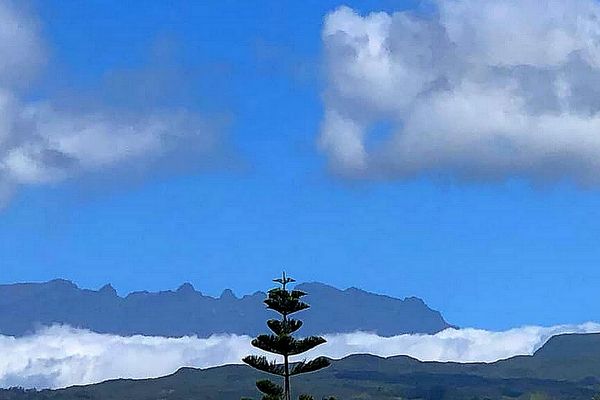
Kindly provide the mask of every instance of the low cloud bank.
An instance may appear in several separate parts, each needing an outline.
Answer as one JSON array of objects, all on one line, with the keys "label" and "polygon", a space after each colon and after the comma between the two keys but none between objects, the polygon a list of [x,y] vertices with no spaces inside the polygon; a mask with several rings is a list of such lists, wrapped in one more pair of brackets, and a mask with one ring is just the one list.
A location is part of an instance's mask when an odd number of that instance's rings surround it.
[{"label": "low cloud bank", "polygon": [[531,354],[538,349],[552,336],[564,333],[589,333],[600,332],[600,324],[594,323],[587,323],[580,325],[561,325],[550,327],[529,326],[498,332],[470,328],[460,329],[448,329],[434,335],[402,335],[391,337],[383,337],[367,333],[338,334],[327,336],[328,343],[320,349],[330,357],[339,358],[352,354],[361,353],[369,353],[382,356],[407,355],[423,361],[491,362],[517,355],[524,355]]},{"label": "low cloud bank", "polygon": [[[54,326],[41,330],[33,335],[20,338],[0,335],[0,386],[5,387],[17,386],[43,388],[57,388],[80,384],[88,384],[116,378],[146,378],[167,375],[184,366],[203,368],[240,362],[242,357],[255,351],[250,345],[250,338],[246,336],[220,335],[205,339],[194,337],[172,338],[136,336],[124,337],[76,329],[65,326]],[[551,327],[524,327],[501,332],[494,332],[476,329],[449,329],[434,335],[403,335],[392,337],[383,337],[363,332],[327,335],[328,343],[315,350],[315,354],[339,358],[356,353],[369,353],[382,356],[407,355],[423,360],[434,361],[457,361],[461,362],[492,361],[516,355],[531,354],[545,343],[551,336],[562,333],[583,333],[600,332],[600,324],[588,323],[581,325],[563,325]]]}]

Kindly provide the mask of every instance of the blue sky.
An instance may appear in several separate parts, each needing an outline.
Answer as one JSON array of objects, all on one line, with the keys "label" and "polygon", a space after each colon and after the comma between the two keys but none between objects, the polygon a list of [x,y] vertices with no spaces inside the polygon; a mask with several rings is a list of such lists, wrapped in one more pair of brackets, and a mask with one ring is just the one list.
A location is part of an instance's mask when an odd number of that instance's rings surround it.
[{"label": "blue sky", "polygon": [[[174,80],[176,88],[151,101],[179,105],[226,120],[227,142],[232,160],[226,167],[151,174],[143,179],[126,179],[111,172],[102,177],[69,179],[51,184],[22,186],[0,215],[0,282],[42,281],[60,277],[70,279],[83,287],[97,288],[110,281],[122,295],[134,290],[167,290],[189,281],[201,292],[217,296],[227,286],[240,295],[268,288],[270,279],[284,269],[301,281],[321,281],[343,288],[352,286],[400,297],[416,295],[443,313],[447,320],[458,325],[498,329],[530,324],[573,323],[600,319],[597,292],[599,281],[600,194],[594,186],[584,187],[569,180],[539,184],[518,176],[479,181],[439,180],[424,176],[380,180],[346,179],[329,171],[327,156],[318,150],[317,140],[323,115],[324,74],[322,33],[324,17],[341,4],[332,1],[170,2],[64,1],[33,2],[29,12],[38,17],[49,56],[44,71],[26,93],[27,98],[68,98],[74,91],[93,96],[112,74],[152,70],[152,63],[176,74],[192,71]],[[394,11],[415,7],[417,2],[363,1],[344,3],[359,12]],[[151,105],[126,98],[128,93],[106,90],[105,101],[145,108]]]}]

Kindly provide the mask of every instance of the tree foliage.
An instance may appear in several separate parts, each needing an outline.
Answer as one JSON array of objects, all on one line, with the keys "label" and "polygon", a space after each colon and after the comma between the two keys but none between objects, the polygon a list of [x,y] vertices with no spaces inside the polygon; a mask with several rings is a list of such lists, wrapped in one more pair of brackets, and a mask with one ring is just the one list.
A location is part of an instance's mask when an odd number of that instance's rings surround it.
[{"label": "tree foliage", "polygon": [[[290,317],[291,315],[309,308],[310,306],[301,300],[307,293],[297,290],[288,290],[287,285],[295,281],[283,273],[282,278],[273,279],[280,286],[268,291],[267,297],[264,301],[268,309],[280,314],[280,319],[269,319],[266,324],[272,333],[260,335],[251,341],[253,346],[265,352],[278,355],[283,357],[283,364],[271,361],[264,356],[251,355],[244,358],[243,361],[250,366],[263,372],[283,377],[283,387],[269,380],[261,380],[256,383],[257,388],[263,395],[262,400],[291,400],[290,376],[293,376],[317,371],[330,365],[329,359],[323,357],[291,363],[290,357],[302,354],[326,342],[325,338],[314,336],[298,339],[293,336],[303,325],[302,321]],[[312,400],[311,396],[303,394],[298,400]]]}]

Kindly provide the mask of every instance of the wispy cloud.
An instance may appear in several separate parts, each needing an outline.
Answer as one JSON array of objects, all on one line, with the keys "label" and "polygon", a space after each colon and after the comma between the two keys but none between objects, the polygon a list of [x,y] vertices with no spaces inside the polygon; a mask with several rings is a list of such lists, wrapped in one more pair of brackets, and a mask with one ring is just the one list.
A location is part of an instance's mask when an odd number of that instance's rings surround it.
[{"label": "wispy cloud", "polygon": [[[228,364],[240,363],[241,358],[257,351],[250,346],[251,337],[228,335],[215,336],[205,339],[194,337],[172,338],[136,336],[124,337],[79,330],[64,326],[55,326],[44,329],[33,335],[19,338],[0,336],[0,387],[16,386],[46,388],[64,387],[77,384],[88,384],[115,378],[146,378],[167,375],[184,366],[203,368]],[[314,350],[314,355],[318,354],[338,358],[357,353],[369,353],[382,356],[407,355],[423,360],[438,361],[492,361],[520,354],[532,354],[554,334],[600,332],[600,324],[590,323],[581,325],[566,325],[550,327],[525,327],[502,332],[495,332],[473,329],[450,329],[434,335],[403,335],[392,337],[382,337],[367,333],[360,333],[327,335],[328,343]]]},{"label": "wispy cloud", "polygon": [[600,185],[600,4],[592,0],[434,0],[432,9],[418,12],[374,13],[363,15],[347,7],[341,7],[326,17],[322,34],[327,72],[327,85],[320,143],[334,171],[346,177],[400,179],[423,175],[463,179],[496,179],[519,177],[538,182],[570,179],[584,185]]},{"label": "wispy cloud", "polygon": [[[206,165],[222,151],[223,138],[221,121],[197,112],[186,106],[131,108],[113,104],[84,106],[83,98],[78,100],[70,99],[70,105],[58,98],[43,98],[31,102],[25,94],[25,88],[30,91],[36,74],[47,62],[47,45],[41,36],[37,21],[10,1],[0,1],[0,201],[7,201],[19,187],[27,185],[45,185],[92,174],[117,177],[124,174],[152,171],[175,164]],[[160,77],[155,73],[142,92],[146,96],[155,90]],[[126,88],[130,88],[136,80],[136,71],[129,71]],[[168,75],[168,82],[178,85],[186,85]],[[142,69],[139,74],[148,73]],[[62,80],[68,82],[68,75]]]}]

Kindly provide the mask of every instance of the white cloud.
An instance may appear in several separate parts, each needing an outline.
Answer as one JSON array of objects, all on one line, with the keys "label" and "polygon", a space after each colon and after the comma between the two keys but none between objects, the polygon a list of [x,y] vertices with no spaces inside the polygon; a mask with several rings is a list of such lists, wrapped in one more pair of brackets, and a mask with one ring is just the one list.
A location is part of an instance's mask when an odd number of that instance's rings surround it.
[{"label": "white cloud", "polygon": [[[345,6],[327,15],[322,33],[327,71],[326,108],[319,142],[335,172],[351,177],[406,178],[421,175],[433,175],[464,179],[490,179],[520,177],[535,181],[570,178],[581,184],[600,184],[600,4],[593,0],[434,0],[434,11],[417,14],[410,12],[359,14]],[[389,129],[378,129],[381,123],[387,124]]]},{"label": "white cloud", "polygon": [[[0,335],[0,386],[47,387],[64,387],[77,384],[88,384],[115,378],[146,378],[167,375],[184,366],[198,367],[202,368],[227,364],[239,363],[243,356],[257,352],[250,345],[251,338],[246,336],[226,335],[214,336],[207,339],[194,337],[172,338],[136,336],[124,337],[79,330],[64,326],[55,326],[44,329],[33,335],[19,338]],[[434,335],[403,335],[392,337],[382,337],[367,333],[337,334],[326,336],[328,343],[317,348],[308,356],[323,355],[338,358],[357,353],[369,353],[382,356],[407,355],[423,360],[438,361],[492,361],[516,355],[531,354],[555,334],[600,332],[600,324],[590,323],[581,325],[567,325],[551,327],[525,327],[502,332],[492,332],[474,329],[450,329]]]},{"label": "white cloud", "polygon": [[0,336],[0,350],[3,355],[0,359],[0,386],[47,387],[58,387],[99,382],[107,379],[122,377],[137,378],[156,377],[169,374],[184,366],[208,367],[237,362],[249,351],[249,338],[240,336],[216,336],[206,339],[193,337],[171,338],[138,336],[126,337],[96,333],[85,330],[78,330],[67,327],[55,326],[42,330],[34,335],[20,338]]},{"label": "white cloud", "polygon": [[381,337],[374,334],[362,333],[327,335],[328,343],[318,350],[334,358],[339,358],[350,354],[367,353],[383,356],[406,355],[425,361],[491,362],[517,355],[524,355],[531,354],[538,349],[552,336],[563,333],[585,333],[600,332],[600,324],[592,323],[578,325],[562,325],[550,327],[529,326],[498,332],[470,328],[460,329],[448,329],[434,335],[402,335],[390,337]]},{"label": "white cloud", "polygon": [[33,83],[34,74],[45,62],[45,47],[35,20],[19,9],[11,1],[0,1],[0,201],[6,201],[19,186],[48,184],[87,174],[119,175],[132,170],[138,171],[164,164],[178,163],[205,164],[220,151],[221,136],[216,122],[185,109],[154,109],[135,112],[128,110],[105,107],[67,107],[52,99],[45,99],[33,102],[24,99],[23,89]]}]

